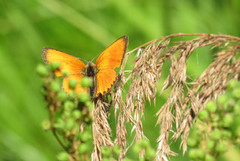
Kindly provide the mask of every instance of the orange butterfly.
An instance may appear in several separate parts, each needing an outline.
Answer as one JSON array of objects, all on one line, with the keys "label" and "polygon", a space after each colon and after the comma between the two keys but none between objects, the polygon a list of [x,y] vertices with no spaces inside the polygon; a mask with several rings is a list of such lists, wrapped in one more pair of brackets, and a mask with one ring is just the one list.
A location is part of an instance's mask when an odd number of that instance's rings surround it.
[{"label": "orange butterfly", "polygon": [[[91,78],[94,84],[90,87],[89,92],[92,98],[102,95],[110,89],[113,85],[116,80],[117,74],[114,68],[119,67],[122,63],[123,57],[126,51],[128,43],[128,36],[123,36],[117,40],[103,51],[97,59],[95,64],[90,62],[86,65],[76,57],[70,55],[54,49],[48,48],[43,48],[43,56],[45,63],[49,64],[55,62],[59,62],[61,65],[59,69],[55,73],[56,76],[63,76],[61,72],[63,70],[69,70],[69,76],[64,78],[63,83],[63,88],[68,94],[71,90],[69,84],[69,80],[74,79],[80,82],[83,77],[86,76]],[[81,93],[85,89],[78,83],[75,89],[76,93]]]}]

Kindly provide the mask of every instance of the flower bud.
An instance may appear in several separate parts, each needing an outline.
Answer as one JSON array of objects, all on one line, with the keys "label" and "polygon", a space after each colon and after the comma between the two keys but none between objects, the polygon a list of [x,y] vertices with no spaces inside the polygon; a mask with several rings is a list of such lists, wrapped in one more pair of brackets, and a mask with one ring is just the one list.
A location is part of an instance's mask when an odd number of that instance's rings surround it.
[{"label": "flower bud", "polygon": [[87,153],[89,149],[89,145],[85,144],[87,143],[83,143],[79,146],[78,150],[80,154]]},{"label": "flower bud", "polygon": [[85,92],[83,92],[79,94],[79,101],[82,102],[86,102],[90,100],[91,99],[89,94]]},{"label": "flower bud", "polygon": [[197,153],[197,149],[190,149],[189,152],[189,158],[194,160],[198,158]]},{"label": "flower bud", "polygon": [[206,110],[211,113],[213,113],[217,110],[217,106],[215,102],[213,101],[209,101],[206,106]]},{"label": "flower bud", "polygon": [[112,152],[111,154],[111,150],[110,147],[106,146],[102,146],[101,149],[102,154],[104,157],[108,157],[111,156]]},{"label": "flower bud", "polygon": [[138,153],[142,150],[139,144],[134,144],[133,149],[135,153]]},{"label": "flower bud", "polygon": [[233,90],[233,93],[232,93],[235,98],[239,99],[240,97],[240,88],[237,88]]},{"label": "flower bud", "polygon": [[58,62],[54,62],[50,64],[51,70],[54,71],[60,68],[60,63]]},{"label": "flower bud", "polygon": [[61,101],[65,101],[67,98],[67,93],[64,91],[59,91],[57,95],[57,99]]},{"label": "flower bud", "polygon": [[228,99],[226,95],[221,95],[217,98],[217,102],[220,104],[225,104],[226,103]]},{"label": "flower bud", "polygon": [[145,139],[143,139],[138,142],[138,143],[141,147],[145,149],[146,148],[150,145],[149,141]]},{"label": "flower bud", "polygon": [[226,114],[223,118],[223,120],[221,122],[224,128],[225,127],[230,127],[232,124],[234,120],[232,115],[230,114]]},{"label": "flower bud", "polygon": [[113,147],[113,152],[116,154],[120,154],[122,150],[120,146],[116,145]]},{"label": "flower bud", "polygon": [[92,134],[87,131],[83,131],[85,132],[82,132],[80,136],[80,140],[83,142],[87,142],[88,140],[92,138]]},{"label": "flower bud", "polygon": [[147,160],[154,160],[155,154],[156,154],[154,150],[150,148],[146,150],[145,156]]},{"label": "flower bud", "polygon": [[223,143],[219,142],[221,143],[218,143],[216,147],[216,151],[220,153],[224,153],[227,149],[227,146]]},{"label": "flower bud", "polygon": [[214,129],[209,135],[211,139],[215,140],[216,141],[220,139],[221,137],[221,133],[219,129]]},{"label": "flower bud", "polygon": [[203,120],[207,120],[209,118],[209,114],[207,110],[204,109],[200,111],[198,116],[199,118],[199,119],[203,121]]},{"label": "flower bud", "polygon": [[76,91],[72,90],[73,91],[70,91],[69,95],[70,99],[74,100],[75,99],[77,98],[77,95]]},{"label": "flower bud", "polygon": [[49,74],[49,72],[46,66],[42,64],[39,64],[36,69],[37,74],[38,74],[43,77],[47,77]]},{"label": "flower bud", "polygon": [[51,128],[51,124],[49,120],[45,120],[42,122],[42,126],[44,130],[50,130]]},{"label": "flower bud", "polygon": [[88,77],[84,77],[81,81],[81,83],[82,87],[86,87],[87,88],[92,86],[92,79]]},{"label": "flower bud", "polygon": [[68,70],[61,70],[62,75],[66,77],[70,75],[69,74]]},{"label": "flower bud", "polygon": [[59,82],[55,81],[52,81],[50,85],[50,87],[51,91],[56,92],[60,91],[61,90],[61,86]]},{"label": "flower bud", "polygon": [[187,140],[187,145],[191,147],[195,147],[196,146],[198,142],[197,139],[196,139],[193,137],[189,137]]},{"label": "flower bud", "polygon": [[71,89],[75,89],[75,88],[77,84],[77,80],[73,79],[72,78],[69,82],[69,86]]},{"label": "flower bud", "polygon": [[215,161],[215,158],[211,155],[207,154],[205,158],[205,161]]},{"label": "flower bud", "polygon": [[70,101],[66,101],[64,104],[64,108],[66,111],[70,111],[75,107],[74,103]]},{"label": "flower bud", "polygon": [[79,110],[74,110],[72,114],[75,119],[77,119],[81,118],[82,114]]},{"label": "flower bud", "polygon": [[217,114],[213,115],[211,118],[212,122],[218,122],[220,119],[219,115]]},{"label": "flower bud", "polygon": [[230,89],[234,89],[236,86],[238,82],[236,79],[233,79],[229,82],[228,87]]},{"label": "flower bud", "polygon": [[66,152],[62,152],[57,155],[57,160],[60,161],[68,161],[68,154]]},{"label": "flower bud", "polygon": [[213,150],[215,147],[215,142],[214,141],[209,139],[207,142],[207,149],[209,150]]},{"label": "flower bud", "polygon": [[72,119],[68,119],[66,122],[65,126],[67,130],[72,130],[75,126],[76,124],[74,120]]}]

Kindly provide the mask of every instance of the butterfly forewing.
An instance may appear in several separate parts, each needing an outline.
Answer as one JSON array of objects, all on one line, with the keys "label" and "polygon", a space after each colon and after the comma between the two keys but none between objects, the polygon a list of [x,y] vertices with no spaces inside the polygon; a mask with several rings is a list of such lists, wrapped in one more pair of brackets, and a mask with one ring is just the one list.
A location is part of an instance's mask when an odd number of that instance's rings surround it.
[{"label": "butterfly forewing", "polygon": [[97,78],[97,88],[96,95],[103,94],[109,90],[115,82],[117,74],[114,68],[118,67],[121,65],[124,54],[125,54],[128,43],[128,38],[127,36],[123,36],[117,40],[111,45],[103,51],[96,61],[97,68],[98,70],[96,78]]},{"label": "butterfly forewing", "polygon": [[59,62],[61,64],[60,69],[55,72],[56,75],[58,76],[62,76],[61,70],[68,70],[69,74],[82,74],[83,70],[85,66],[85,64],[77,58],[68,54],[62,52],[57,50],[48,48],[44,48],[43,51],[43,55],[44,61],[48,64],[50,64],[54,62]]},{"label": "butterfly forewing", "polygon": [[123,36],[117,40],[103,51],[99,57],[97,58],[96,63],[98,70],[105,69],[112,69],[120,66],[121,65],[124,54],[125,54],[128,43],[128,38],[127,36]]},{"label": "butterfly forewing", "polygon": [[84,90],[80,84],[81,79],[85,76],[81,73],[83,73],[83,69],[85,68],[85,64],[77,58],[68,54],[62,52],[57,50],[48,48],[44,48],[43,51],[43,55],[44,61],[48,64],[50,64],[54,62],[58,62],[60,63],[60,67],[59,70],[55,71],[56,76],[63,76],[61,72],[63,71],[61,70],[67,70],[69,73],[69,77],[64,78],[63,83],[63,89],[68,93],[70,93],[71,89],[69,87],[69,80],[73,79],[77,80],[78,84],[75,89],[76,93],[80,93]]}]

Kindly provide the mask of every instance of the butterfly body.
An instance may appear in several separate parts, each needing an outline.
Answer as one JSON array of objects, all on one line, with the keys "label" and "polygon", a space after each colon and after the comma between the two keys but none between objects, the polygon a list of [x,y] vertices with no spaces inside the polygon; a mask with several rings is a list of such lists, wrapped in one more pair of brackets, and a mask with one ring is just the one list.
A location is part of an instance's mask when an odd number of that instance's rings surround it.
[{"label": "butterfly body", "polygon": [[68,94],[72,90],[69,86],[69,80],[74,79],[79,82],[74,90],[79,94],[85,90],[80,84],[81,79],[86,76],[91,78],[93,83],[91,87],[88,90],[91,97],[94,98],[107,92],[111,89],[117,78],[117,73],[115,70],[115,68],[120,66],[122,62],[128,43],[128,36],[123,36],[117,40],[102,52],[97,59],[95,64],[91,62],[85,65],[82,61],[75,57],[60,51],[54,49],[48,48],[43,48],[43,57],[44,61],[48,64],[55,62],[59,62],[61,64],[59,69],[55,73],[56,76],[63,76],[62,70],[69,70],[69,76],[63,79],[63,88]]},{"label": "butterfly body", "polygon": [[92,99],[93,98],[94,98],[96,94],[97,84],[96,78],[97,72],[97,67],[94,63],[90,62],[89,62],[84,69],[83,75],[88,77],[92,79],[92,85],[89,89],[89,93]]}]

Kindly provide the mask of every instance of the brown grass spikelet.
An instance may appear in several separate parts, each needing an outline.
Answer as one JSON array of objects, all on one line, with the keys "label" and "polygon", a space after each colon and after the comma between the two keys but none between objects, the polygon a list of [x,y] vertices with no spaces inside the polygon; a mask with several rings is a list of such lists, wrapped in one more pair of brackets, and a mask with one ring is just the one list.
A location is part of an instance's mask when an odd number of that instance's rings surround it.
[{"label": "brown grass spikelet", "polygon": [[94,149],[91,158],[95,161],[101,161],[102,159],[101,151],[101,147],[104,146],[112,147],[113,145],[113,143],[111,139],[111,129],[107,120],[109,114],[107,110],[109,109],[108,104],[109,103],[104,102],[104,99],[97,99],[95,103],[95,106],[93,112],[94,119],[92,124],[93,138]]},{"label": "brown grass spikelet", "polygon": [[[102,160],[101,153],[101,146],[106,145],[112,148],[114,144],[121,146],[122,150],[118,157],[120,161],[124,159],[127,151],[133,142],[137,142],[146,137],[143,132],[143,126],[142,119],[144,115],[146,101],[153,102],[159,109],[156,114],[157,118],[156,125],[160,126],[159,136],[157,140],[158,144],[155,161],[167,161],[169,155],[176,156],[177,154],[170,150],[170,141],[175,140],[181,137],[181,145],[185,153],[187,149],[186,143],[193,121],[197,118],[199,111],[203,109],[208,101],[216,99],[218,95],[224,92],[228,83],[232,79],[240,79],[240,60],[239,56],[240,44],[240,38],[226,35],[202,34],[174,34],[151,41],[125,54],[121,69],[114,87],[114,90],[110,92],[111,96],[111,100],[100,98],[96,100],[93,116],[94,120],[93,124],[94,150],[92,154],[92,160]],[[216,51],[214,60],[201,75],[193,80],[187,73],[187,65],[189,57],[193,54],[195,50],[204,46],[209,46]],[[117,121],[116,130],[116,138],[111,138],[111,130],[107,120],[110,106],[114,107],[114,113]],[[157,91],[157,83],[162,76],[162,70],[165,63],[170,64],[169,73],[162,86],[161,91]],[[170,89],[169,95],[165,103],[160,108],[158,102],[156,102],[156,96],[167,90]],[[137,52],[135,59],[134,66],[130,71],[125,69],[129,56],[135,52]],[[131,143],[127,143],[127,131],[125,126],[129,122],[132,126],[132,134],[134,131],[134,138]],[[177,41],[172,38],[178,38],[181,37],[195,37],[191,40],[181,41]],[[129,84],[129,91],[123,91],[125,84]],[[146,153],[141,150],[138,157],[143,157]],[[170,138],[170,133],[173,133],[173,137]]]},{"label": "brown grass spikelet", "polygon": [[[125,154],[127,149],[126,148],[126,144],[127,140],[126,139],[127,131],[125,125],[126,117],[126,113],[123,112],[126,111],[125,106],[125,104],[123,100],[122,95],[123,84],[121,81],[121,75],[119,75],[118,80],[118,86],[115,87],[115,90],[112,95],[112,99],[115,101],[114,104],[114,113],[116,118],[117,116],[117,111],[119,111],[117,122],[116,131],[116,135],[117,135],[114,141],[115,144],[120,146],[122,149],[121,153],[119,154],[119,158],[117,159],[121,160],[125,158]],[[127,117],[132,117],[130,116],[129,116]]]},{"label": "brown grass spikelet", "polygon": [[[117,127],[123,127],[124,121],[128,122],[129,121],[134,125],[132,130],[136,131],[134,141],[137,141],[145,137],[143,133],[142,118],[144,114],[145,103],[146,99],[150,102],[155,100],[157,92],[157,87],[156,82],[161,78],[163,65],[168,59],[171,65],[169,74],[162,87],[162,92],[170,87],[171,91],[167,100],[163,106],[159,107],[157,125],[160,125],[160,134],[158,138],[158,146],[156,156],[156,160],[167,160],[168,155],[177,155],[170,150],[169,141],[169,135],[170,131],[173,131],[173,123],[176,123],[176,130],[172,138],[177,139],[181,135],[182,141],[183,152],[185,152],[187,148],[186,142],[190,129],[193,120],[200,110],[203,109],[207,101],[214,99],[220,94],[223,93],[229,81],[234,78],[239,80],[240,68],[240,58],[236,59],[236,55],[239,53],[240,45],[240,38],[224,35],[200,34],[173,34],[147,43],[129,52],[125,55],[125,59],[120,72],[123,85],[132,79],[128,92],[124,101],[123,101],[121,95],[121,106],[118,102],[118,108],[122,110],[119,115],[122,125]],[[220,51],[215,54],[215,60],[199,77],[193,80],[187,74],[187,61],[196,49],[210,45],[213,49],[218,47]],[[125,76],[124,68],[129,55],[136,51],[138,51],[133,69],[129,76]],[[195,36],[195,39],[186,41],[173,41],[172,37]],[[126,131],[123,130],[121,137],[126,137]],[[140,153],[140,157],[144,155],[144,153]],[[173,42],[174,42],[174,45],[168,45]],[[187,79],[191,79],[190,83]],[[124,147],[125,143],[121,146]]]}]

